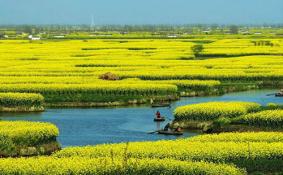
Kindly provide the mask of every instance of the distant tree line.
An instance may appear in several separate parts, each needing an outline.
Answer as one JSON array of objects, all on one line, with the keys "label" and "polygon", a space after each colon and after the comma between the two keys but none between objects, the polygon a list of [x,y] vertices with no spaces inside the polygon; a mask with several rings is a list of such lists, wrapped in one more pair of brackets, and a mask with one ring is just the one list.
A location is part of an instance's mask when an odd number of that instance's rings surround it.
[{"label": "distant tree line", "polygon": [[82,32],[95,32],[93,31],[102,32],[112,32],[116,31],[121,32],[152,32],[150,33],[159,32],[159,33],[166,32],[164,33],[174,32],[175,34],[180,33],[196,34],[199,33],[210,33],[212,34],[216,32],[220,33],[224,33],[239,34],[240,29],[259,28],[265,27],[267,28],[282,29],[283,24],[279,25],[263,25],[259,26],[227,25],[222,25],[212,24],[214,25],[194,24],[195,25],[189,24],[191,25],[99,25],[95,26],[87,25],[4,25],[0,26],[0,36],[2,31],[9,30],[31,34],[36,34],[44,32],[48,33],[57,32],[65,33]]}]

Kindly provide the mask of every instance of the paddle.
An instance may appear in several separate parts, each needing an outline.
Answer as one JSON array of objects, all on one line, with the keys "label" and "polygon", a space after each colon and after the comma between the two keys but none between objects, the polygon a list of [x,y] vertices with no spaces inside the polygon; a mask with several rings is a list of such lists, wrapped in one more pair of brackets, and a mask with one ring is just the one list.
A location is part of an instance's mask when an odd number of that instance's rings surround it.
[{"label": "paddle", "polygon": [[276,94],[277,93],[272,93],[274,94],[268,94],[265,96],[272,96]]},{"label": "paddle", "polygon": [[170,121],[172,121],[172,119],[168,117],[164,117],[166,118]]},{"label": "paddle", "polygon": [[157,132],[158,132],[158,130],[156,131],[149,132],[146,134],[153,134]]}]

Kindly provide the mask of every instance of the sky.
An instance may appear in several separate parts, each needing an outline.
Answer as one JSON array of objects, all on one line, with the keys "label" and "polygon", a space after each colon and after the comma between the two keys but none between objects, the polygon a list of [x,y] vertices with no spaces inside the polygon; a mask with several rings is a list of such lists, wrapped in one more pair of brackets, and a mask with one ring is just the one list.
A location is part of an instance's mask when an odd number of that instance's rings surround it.
[{"label": "sky", "polygon": [[176,24],[283,24],[283,0],[0,0],[0,24],[91,24],[92,18],[95,25],[114,24]]}]

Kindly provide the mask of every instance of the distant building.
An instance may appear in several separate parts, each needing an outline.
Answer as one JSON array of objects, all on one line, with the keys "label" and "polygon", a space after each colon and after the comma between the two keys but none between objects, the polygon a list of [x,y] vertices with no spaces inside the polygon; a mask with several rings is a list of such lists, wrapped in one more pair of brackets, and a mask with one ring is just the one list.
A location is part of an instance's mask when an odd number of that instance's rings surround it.
[{"label": "distant building", "polygon": [[102,37],[108,37],[113,35],[111,34],[96,34],[92,35],[88,35],[91,37],[99,36]]},{"label": "distant building", "polygon": [[249,35],[251,33],[248,31],[241,31],[240,33],[244,35]]},{"label": "distant building", "polygon": [[204,30],[206,31],[201,31],[206,34],[210,34],[212,32],[209,30]]},{"label": "distant building", "polygon": [[41,40],[41,38],[39,37],[34,37],[33,35],[29,35],[28,38],[31,40]]},{"label": "distant building", "polygon": [[177,38],[179,36],[175,34],[171,34],[166,37],[171,38]]},{"label": "distant building", "polygon": [[57,35],[59,36],[54,36],[54,38],[59,38],[57,39],[64,38],[66,37],[63,35]]}]

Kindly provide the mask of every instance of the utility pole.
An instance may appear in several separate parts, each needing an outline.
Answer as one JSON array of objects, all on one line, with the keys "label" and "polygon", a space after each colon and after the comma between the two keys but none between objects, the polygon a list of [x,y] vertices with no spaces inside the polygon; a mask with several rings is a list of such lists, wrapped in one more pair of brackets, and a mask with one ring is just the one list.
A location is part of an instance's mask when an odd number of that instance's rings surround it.
[{"label": "utility pole", "polygon": [[94,15],[92,15],[91,18],[91,23],[90,27],[91,31],[93,31],[95,26],[94,21]]}]

